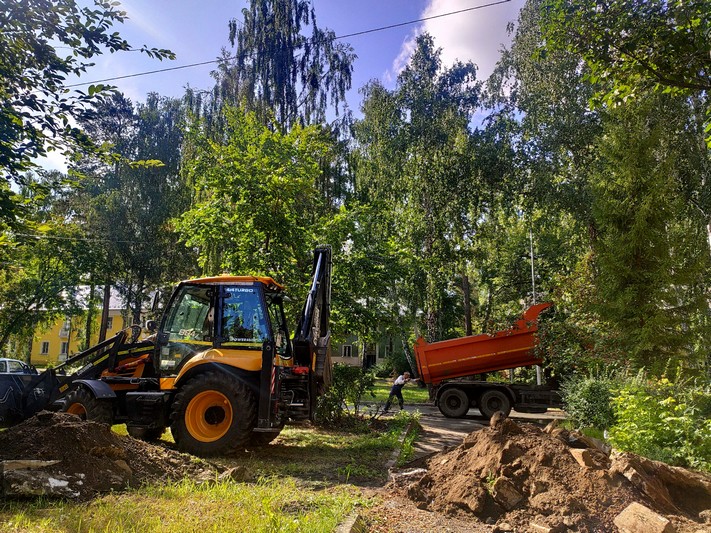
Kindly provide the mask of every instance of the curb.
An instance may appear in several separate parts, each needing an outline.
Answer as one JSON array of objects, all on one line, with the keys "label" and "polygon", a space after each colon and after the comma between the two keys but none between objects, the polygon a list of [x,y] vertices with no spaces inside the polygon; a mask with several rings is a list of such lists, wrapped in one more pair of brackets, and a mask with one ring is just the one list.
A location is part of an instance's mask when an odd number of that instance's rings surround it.
[{"label": "curb", "polygon": [[360,514],[356,511],[348,516],[345,520],[334,529],[334,533],[368,533],[369,530],[366,523]]},{"label": "curb", "polygon": [[413,420],[411,420],[408,425],[398,438],[398,446],[392,453],[390,458],[385,465],[385,467],[389,474],[393,466],[396,464],[401,452],[402,443],[412,430],[417,422]]}]

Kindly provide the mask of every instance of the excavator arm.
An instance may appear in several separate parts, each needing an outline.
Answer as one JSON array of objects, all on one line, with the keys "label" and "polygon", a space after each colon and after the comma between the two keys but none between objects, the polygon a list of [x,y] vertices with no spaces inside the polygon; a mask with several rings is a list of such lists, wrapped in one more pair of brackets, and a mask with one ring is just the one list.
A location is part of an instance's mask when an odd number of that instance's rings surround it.
[{"label": "excavator arm", "polygon": [[319,246],[314,251],[314,257],[312,273],[312,280],[309,292],[298,322],[293,340],[294,361],[297,366],[306,366],[310,367],[319,386],[329,386],[331,377],[330,348],[330,322],[332,251],[330,246]]}]

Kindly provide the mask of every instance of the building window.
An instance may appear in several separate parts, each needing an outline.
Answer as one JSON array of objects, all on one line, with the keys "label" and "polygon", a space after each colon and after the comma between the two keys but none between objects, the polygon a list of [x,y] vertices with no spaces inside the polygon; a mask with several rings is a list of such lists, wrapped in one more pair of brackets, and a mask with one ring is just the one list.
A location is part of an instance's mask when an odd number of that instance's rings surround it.
[{"label": "building window", "polygon": [[113,317],[108,317],[107,320],[107,327],[106,325],[107,331],[114,329],[113,328]]},{"label": "building window", "polygon": [[41,347],[41,353],[42,355],[46,355],[49,354],[49,346],[51,344],[47,341],[43,341]]},{"label": "building window", "polygon": [[60,354],[65,355],[68,353],[68,342],[62,342],[61,345],[61,350]]},{"label": "building window", "polygon": [[60,330],[60,337],[64,338],[68,337],[71,329],[71,318],[67,317],[64,321]]},{"label": "building window", "polygon": [[352,355],[352,345],[343,345],[342,348],[342,357],[351,357]]}]

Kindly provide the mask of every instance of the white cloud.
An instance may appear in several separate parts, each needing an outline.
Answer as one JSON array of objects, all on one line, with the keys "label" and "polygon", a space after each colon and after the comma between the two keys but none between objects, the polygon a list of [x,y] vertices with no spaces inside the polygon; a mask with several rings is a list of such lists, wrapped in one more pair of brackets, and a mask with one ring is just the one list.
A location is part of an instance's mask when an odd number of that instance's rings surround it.
[{"label": "white cloud", "polygon": [[57,151],[48,152],[47,156],[36,159],[35,163],[40,167],[47,170],[57,170],[65,174],[66,174],[68,168],[68,164],[67,160],[61,152]]},{"label": "white cloud", "polygon": [[[418,33],[427,32],[433,36],[436,46],[442,49],[442,61],[445,66],[452,65],[456,60],[474,62],[478,68],[477,79],[484,80],[491,74],[500,56],[500,49],[511,42],[506,30],[507,23],[516,21],[520,10],[523,6],[525,0],[513,0],[507,3],[426,21],[422,25],[403,45],[400,53],[394,62],[392,69],[396,75],[406,64],[414,47],[414,41]],[[483,1],[475,3],[470,0],[430,0],[422,14],[423,18],[469,8],[487,3]]]}]

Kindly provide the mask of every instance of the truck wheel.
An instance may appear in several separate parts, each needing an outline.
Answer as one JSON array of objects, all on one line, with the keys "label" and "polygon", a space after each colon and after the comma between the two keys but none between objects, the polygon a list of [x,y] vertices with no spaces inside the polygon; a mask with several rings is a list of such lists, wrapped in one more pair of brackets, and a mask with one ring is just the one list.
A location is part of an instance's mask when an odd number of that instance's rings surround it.
[{"label": "truck wheel", "polygon": [[511,410],[511,405],[509,397],[504,392],[497,390],[488,390],[482,394],[479,404],[479,409],[485,418],[490,419],[495,413],[500,411],[504,413],[505,417],[509,415]]},{"label": "truck wheel", "polygon": [[465,416],[469,410],[470,405],[470,401],[466,393],[460,389],[455,388],[451,388],[444,391],[441,395],[438,401],[438,407],[440,411],[445,417],[452,418],[461,418]]},{"label": "truck wheel", "polygon": [[166,427],[152,428],[148,428],[139,426],[127,425],[127,433],[133,438],[149,442],[158,441],[165,431]]},{"label": "truck wheel", "polygon": [[171,431],[179,450],[201,456],[227,454],[247,445],[256,421],[256,406],[253,394],[243,383],[225,373],[205,372],[192,378],[181,387],[174,400],[171,417]]},{"label": "truck wheel", "polygon": [[83,420],[88,420],[111,425],[113,422],[113,409],[112,402],[107,400],[97,400],[92,393],[82,386],[69,392],[65,397],[65,403],[62,411],[78,416]]}]

